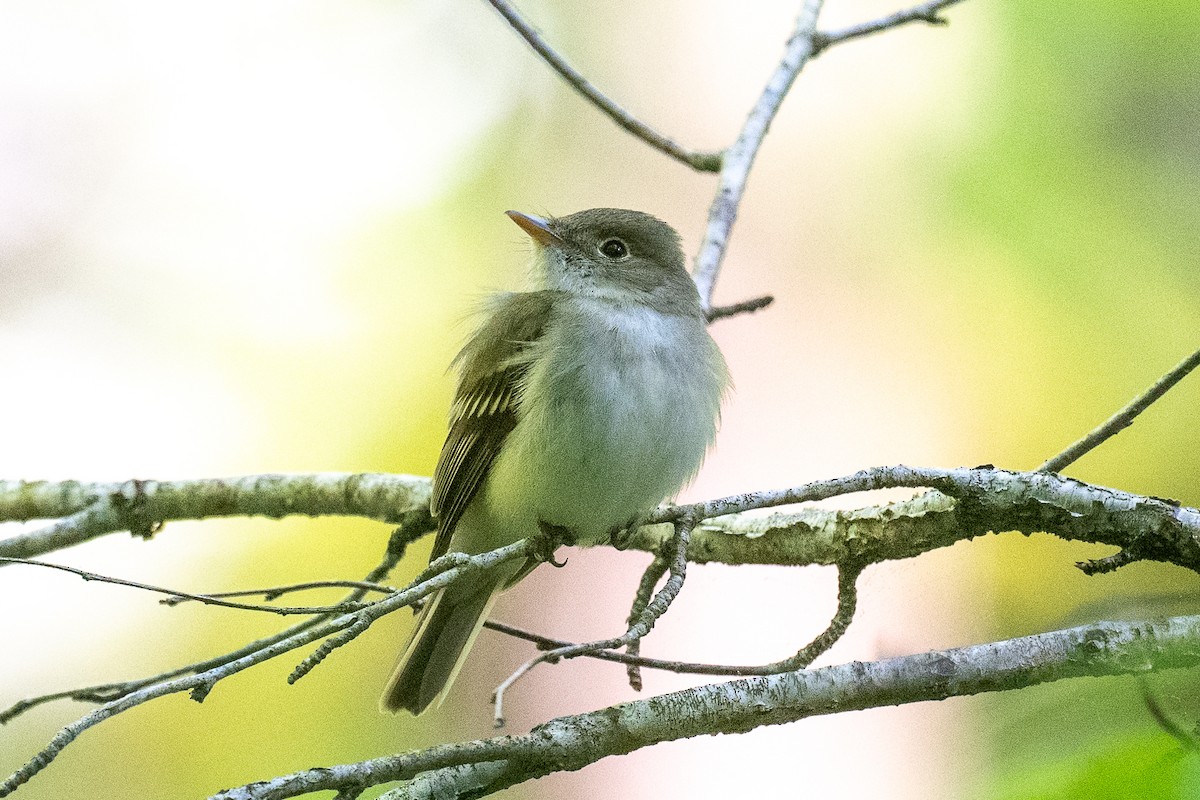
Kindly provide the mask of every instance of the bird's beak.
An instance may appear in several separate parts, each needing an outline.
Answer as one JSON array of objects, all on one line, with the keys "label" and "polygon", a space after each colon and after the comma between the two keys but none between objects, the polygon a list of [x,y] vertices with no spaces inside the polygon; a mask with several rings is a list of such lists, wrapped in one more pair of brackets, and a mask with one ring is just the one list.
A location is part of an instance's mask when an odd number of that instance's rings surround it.
[{"label": "bird's beak", "polygon": [[563,244],[563,240],[550,229],[548,221],[542,218],[526,214],[514,210],[510,210],[505,213],[533,239],[543,246],[557,246]]}]

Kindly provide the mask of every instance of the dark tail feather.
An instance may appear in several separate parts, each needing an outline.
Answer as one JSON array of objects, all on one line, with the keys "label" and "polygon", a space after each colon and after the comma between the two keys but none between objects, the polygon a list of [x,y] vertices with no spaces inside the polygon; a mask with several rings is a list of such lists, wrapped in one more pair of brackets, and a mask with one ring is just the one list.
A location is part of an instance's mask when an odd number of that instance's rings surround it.
[{"label": "dark tail feather", "polygon": [[415,631],[399,659],[381,699],[381,710],[395,712],[404,709],[418,715],[447,691],[455,678],[494,601],[498,587],[493,581],[483,581],[468,585],[455,584],[431,595],[419,618]]}]

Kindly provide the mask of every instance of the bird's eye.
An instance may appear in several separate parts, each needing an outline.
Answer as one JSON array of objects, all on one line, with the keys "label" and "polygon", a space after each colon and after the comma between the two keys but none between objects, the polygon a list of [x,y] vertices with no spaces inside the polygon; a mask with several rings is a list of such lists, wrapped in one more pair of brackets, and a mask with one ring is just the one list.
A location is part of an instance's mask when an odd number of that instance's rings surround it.
[{"label": "bird's eye", "polygon": [[628,255],[628,249],[625,243],[619,239],[614,239],[605,240],[600,247],[600,252],[608,258],[619,259]]}]

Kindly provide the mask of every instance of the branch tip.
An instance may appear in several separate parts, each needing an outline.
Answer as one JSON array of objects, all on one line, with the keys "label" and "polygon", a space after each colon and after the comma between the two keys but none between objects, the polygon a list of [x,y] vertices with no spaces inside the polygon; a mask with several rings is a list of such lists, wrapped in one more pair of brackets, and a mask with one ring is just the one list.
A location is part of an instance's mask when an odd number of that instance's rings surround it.
[{"label": "branch tip", "polygon": [[1117,553],[1100,558],[1077,562],[1075,566],[1086,575],[1091,576],[1113,572],[1142,558],[1136,554],[1131,546],[1120,549]]},{"label": "branch tip", "polygon": [[775,299],[773,295],[765,295],[729,305],[709,308],[706,312],[706,320],[710,323],[729,317],[758,311],[767,307],[773,303]]},{"label": "branch tip", "polygon": [[934,26],[944,26],[949,24],[949,20],[941,14],[942,10],[961,1],[959,0],[933,0],[917,6],[875,20],[857,24],[837,31],[815,33],[813,37],[815,55],[836,44],[856,39],[914,22],[921,22]]},{"label": "branch tip", "polygon": [[603,93],[549,45],[543,36],[506,0],[487,0],[508,23],[511,28],[554,70],[575,90],[620,127],[632,135],[672,158],[698,171],[717,172],[723,167],[723,152],[703,152],[690,150],[642,122]]},{"label": "branch tip", "polygon": [[1086,454],[1131,425],[1138,416],[1152,405],[1200,365],[1200,349],[1198,349],[1161,377],[1151,386],[1095,429],[1060,453],[1038,467],[1039,472],[1058,473]]}]

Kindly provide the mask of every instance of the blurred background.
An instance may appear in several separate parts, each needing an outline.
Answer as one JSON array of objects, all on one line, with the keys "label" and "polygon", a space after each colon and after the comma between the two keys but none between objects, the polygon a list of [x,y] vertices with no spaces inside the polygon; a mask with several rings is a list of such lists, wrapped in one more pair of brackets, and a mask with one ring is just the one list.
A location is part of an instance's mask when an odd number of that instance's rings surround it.
[{"label": "blurred background", "polygon": [[[0,475],[11,478],[161,479],[285,471],[432,471],[453,386],[444,369],[470,327],[470,311],[488,291],[523,286],[529,243],[501,212],[564,213],[601,205],[645,209],[673,223],[696,253],[715,183],[630,138],[571,92],[479,0],[155,2],[144,0],[5,0],[0,12]],[[717,447],[687,498],[791,485],[882,464],[1036,466],[1112,413],[1200,342],[1200,4],[966,2],[950,10],[948,29],[916,25],[832,49],[804,70],[758,158],[718,288],[718,303],[774,293],[771,309],[714,326],[736,380]],[[672,743],[507,791],[508,798],[781,796],[1015,798],[1200,797],[1200,762],[1151,719],[1144,689],[1186,730],[1200,719],[1196,674],[1174,672],[1148,678],[1073,681],[1019,692],[819,718],[751,734]],[[244,781],[491,733],[489,691],[533,650],[485,632],[451,702],[421,719],[379,716],[376,699],[411,622],[397,614],[290,688],[284,680],[300,653],[223,681],[201,706],[180,695],[150,703],[88,732],[16,797],[196,798]],[[1107,550],[1008,533],[867,571],[852,631],[820,664],[969,644],[1102,620],[1195,610],[1197,576],[1150,563],[1087,579],[1072,564]],[[731,142],[791,33],[797,2],[524,0],[520,8],[579,69],[638,116],[695,149],[717,149]],[[149,594],[13,566],[0,574],[0,704],[73,686],[144,676],[230,650],[285,623],[276,618],[218,608],[161,608]],[[329,519],[172,523],[150,544],[115,535],[54,556],[64,564],[197,592],[362,575],[379,560],[389,531],[381,524]],[[644,646],[648,655],[744,664],[783,658],[821,629],[835,606],[828,569],[694,568],[681,598]],[[1125,432],[1069,470],[1077,478],[1200,505],[1200,378],[1191,377]],[[575,641],[619,632],[646,556],[602,551],[571,554],[569,569],[540,571],[501,601],[495,617]],[[537,670],[508,696],[509,731],[634,697],[619,666],[581,661]],[[27,714],[0,730],[0,773],[13,771],[86,708],[61,701]],[[829,0],[822,22],[828,29],[895,11],[894,2]],[[703,679],[646,673],[647,694],[703,683]],[[424,564],[426,541],[392,578],[401,584]]]}]

